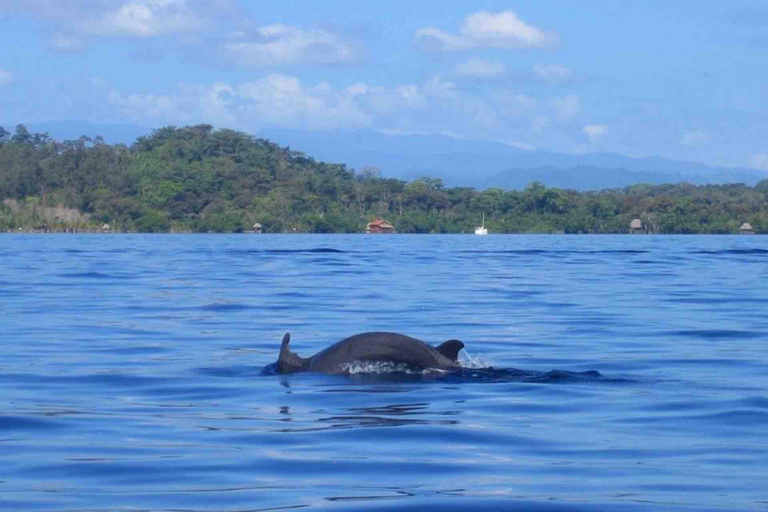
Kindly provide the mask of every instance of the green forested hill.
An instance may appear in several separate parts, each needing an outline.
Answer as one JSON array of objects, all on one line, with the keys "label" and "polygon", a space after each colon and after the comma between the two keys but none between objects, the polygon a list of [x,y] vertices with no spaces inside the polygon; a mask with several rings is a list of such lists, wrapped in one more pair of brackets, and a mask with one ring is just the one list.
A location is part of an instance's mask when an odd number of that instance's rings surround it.
[{"label": "green forested hill", "polygon": [[100,138],[58,142],[44,134],[30,133],[20,124],[12,135],[0,127],[0,229],[99,230],[104,222],[119,231],[164,232],[247,232],[255,221],[263,225],[266,232],[361,232],[368,221],[381,216],[394,224],[399,232],[439,233],[471,232],[484,213],[490,232],[626,233],[631,219],[640,218],[651,231],[665,233],[735,233],[743,222],[750,222],[757,232],[768,232],[768,179],[753,188],[740,184],[716,186],[670,185],[637,185],[629,188],[596,192],[580,192],[548,188],[534,181],[523,192],[495,189],[445,188],[440,180],[425,178],[411,182],[382,178],[374,168],[356,172],[343,165],[318,162],[302,153],[244,133],[202,125],[180,128],[167,126],[139,139],[131,146],[105,144]]}]

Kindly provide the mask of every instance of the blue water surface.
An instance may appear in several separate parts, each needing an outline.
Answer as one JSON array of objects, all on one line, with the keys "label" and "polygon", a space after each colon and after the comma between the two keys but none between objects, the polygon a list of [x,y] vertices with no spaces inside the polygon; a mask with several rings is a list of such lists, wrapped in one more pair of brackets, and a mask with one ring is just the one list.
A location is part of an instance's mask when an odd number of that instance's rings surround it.
[{"label": "blue water surface", "polygon": [[[7,510],[58,510],[235,511],[304,508],[334,510],[532,510],[537,511],[768,510],[768,237],[577,236],[153,235],[0,235],[0,508]],[[282,334],[291,332],[293,349],[305,357],[349,335],[370,330],[398,331],[435,344],[454,337],[465,341],[464,370],[453,374],[260,375],[262,368],[276,359]]]}]

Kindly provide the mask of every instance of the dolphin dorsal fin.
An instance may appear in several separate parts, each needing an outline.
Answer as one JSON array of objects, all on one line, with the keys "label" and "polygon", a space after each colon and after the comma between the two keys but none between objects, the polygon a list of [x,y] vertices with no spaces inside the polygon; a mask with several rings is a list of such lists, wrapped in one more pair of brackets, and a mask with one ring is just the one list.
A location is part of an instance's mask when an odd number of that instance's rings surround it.
[{"label": "dolphin dorsal fin", "polygon": [[436,350],[446,357],[452,361],[457,361],[459,351],[465,346],[463,342],[455,339],[452,339],[447,341],[436,347]]}]

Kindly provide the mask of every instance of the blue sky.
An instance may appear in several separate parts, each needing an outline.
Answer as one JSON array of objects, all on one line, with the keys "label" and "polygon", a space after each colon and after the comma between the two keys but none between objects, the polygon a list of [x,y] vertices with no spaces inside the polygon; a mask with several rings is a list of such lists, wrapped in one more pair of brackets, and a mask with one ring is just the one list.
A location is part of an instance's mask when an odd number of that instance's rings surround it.
[{"label": "blue sky", "polygon": [[307,1],[177,0],[0,0],[0,125],[78,119],[98,123],[133,123],[151,127],[205,122],[255,133],[268,126],[330,131],[368,129],[389,133],[438,133],[466,139],[501,141],[518,147],[571,153],[614,152],[632,156],[659,156],[718,165],[768,169],[768,5],[764,0],[696,1],[559,0],[511,1],[412,1],[366,2],[342,0]]}]

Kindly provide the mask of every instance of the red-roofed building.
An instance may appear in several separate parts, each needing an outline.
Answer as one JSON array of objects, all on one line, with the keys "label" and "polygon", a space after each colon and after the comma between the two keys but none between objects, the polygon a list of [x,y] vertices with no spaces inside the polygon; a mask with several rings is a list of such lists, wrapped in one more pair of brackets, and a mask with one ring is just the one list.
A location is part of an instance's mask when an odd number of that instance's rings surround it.
[{"label": "red-roofed building", "polygon": [[395,229],[393,225],[387,221],[382,219],[377,219],[367,224],[366,229],[366,233],[395,233]]}]

